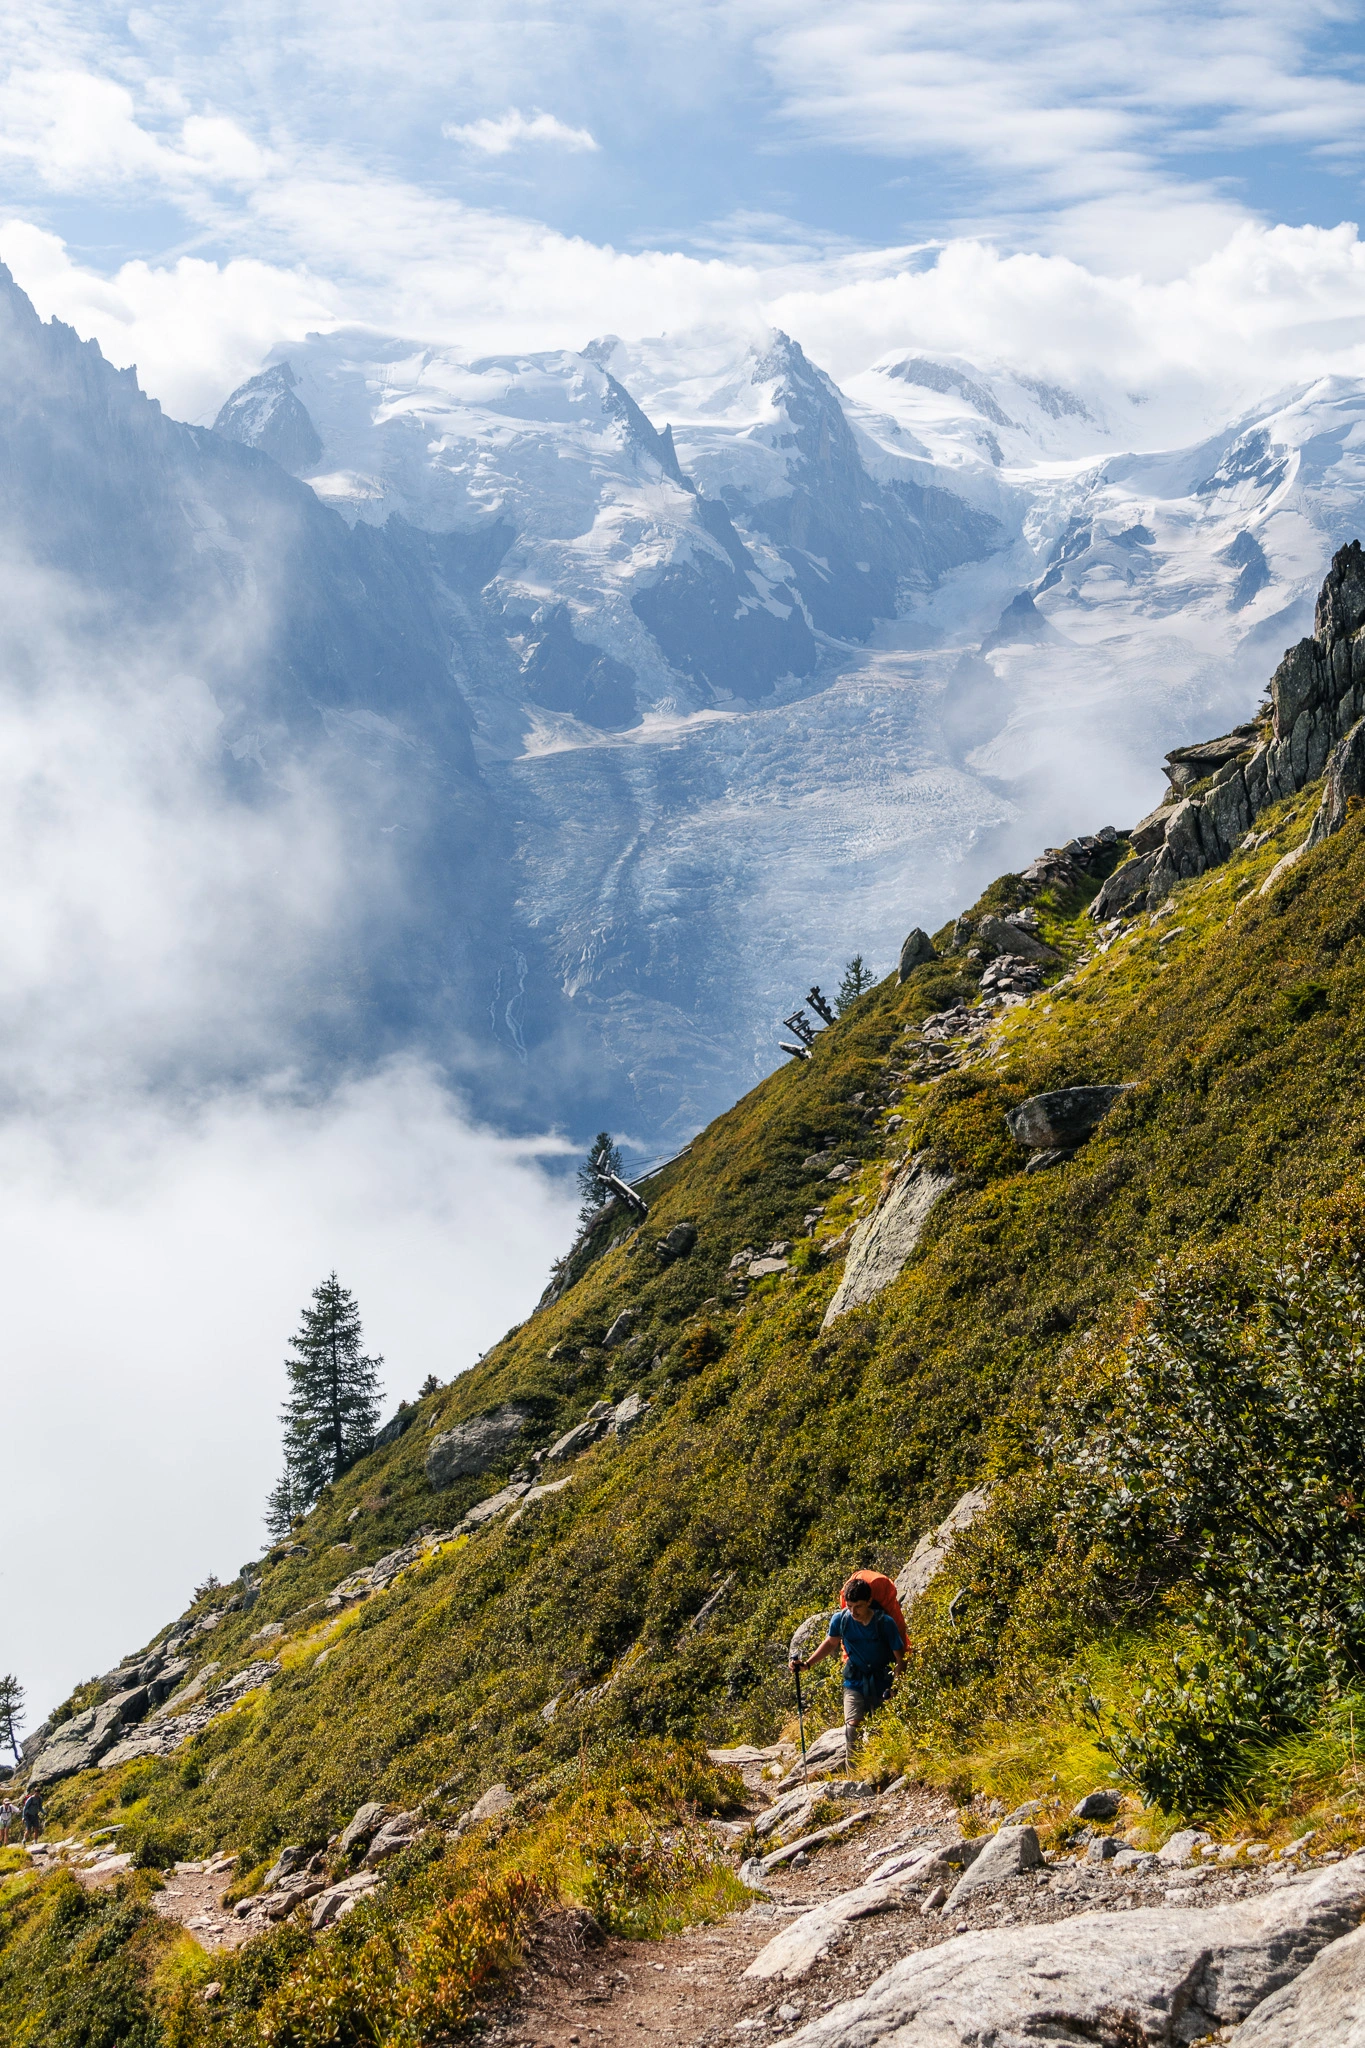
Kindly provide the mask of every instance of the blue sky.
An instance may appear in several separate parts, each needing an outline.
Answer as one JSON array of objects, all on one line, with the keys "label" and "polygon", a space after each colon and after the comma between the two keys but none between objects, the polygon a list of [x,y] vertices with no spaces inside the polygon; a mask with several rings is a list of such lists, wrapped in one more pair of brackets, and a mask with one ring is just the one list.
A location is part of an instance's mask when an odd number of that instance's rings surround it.
[{"label": "blue sky", "polygon": [[[1316,309],[1350,322],[1360,313],[1357,245],[1320,233],[1360,216],[1365,95],[1361,5],[1263,0],[1188,8],[1163,0],[853,0],[836,8],[815,0],[466,1],[458,10],[417,0],[398,11],[360,0],[115,7],[35,0],[6,12],[0,97],[0,249],[45,312],[62,312],[121,361],[136,360],[169,404],[199,417],[273,345],[316,325],[343,318],[478,349],[579,344],[591,334],[795,321],[839,375],[908,338],[968,353],[1066,354],[1060,307],[1083,272],[1073,351],[1178,353],[1191,318],[1209,366],[1250,323],[1260,336],[1253,375],[1272,377],[1281,330]],[[1015,264],[1006,289],[958,297],[958,327],[919,280],[968,243]],[[1019,306],[1026,258],[1054,266],[1050,285]],[[1182,283],[1203,300],[1218,263],[1227,272],[1205,311],[1174,310]],[[1126,312],[1089,318],[1113,281],[1129,294]],[[1277,224],[1297,231],[1297,243],[1257,244]]]}]

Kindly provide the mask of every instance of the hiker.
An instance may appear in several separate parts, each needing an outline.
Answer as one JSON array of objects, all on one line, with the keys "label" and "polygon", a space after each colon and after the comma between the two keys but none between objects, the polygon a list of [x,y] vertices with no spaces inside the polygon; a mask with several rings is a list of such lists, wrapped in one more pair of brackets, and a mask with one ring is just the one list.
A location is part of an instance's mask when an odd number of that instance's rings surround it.
[{"label": "hiker", "polygon": [[41,1796],[37,1790],[28,1793],[23,1800],[21,1811],[25,1843],[38,1840],[42,1832]]},{"label": "hiker", "polygon": [[0,1794],[0,1848],[9,1846],[9,1830],[18,1817],[18,1810],[7,1795]]},{"label": "hiker", "polygon": [[844,1652],[843,1703],[846,1763],[852,1769],[854,1734],[872,1709],[883,1703],[890,1693],[892,1666],[899,1672],[905,1664],[905,1645],[896,1620],[873,1598],[873,1588],[857,1575],[843,1588],[842,1605],[831,1617],[827,1637],[808,1658],[791,1658],[792,1670],[809,1669],[837,1650]]}]

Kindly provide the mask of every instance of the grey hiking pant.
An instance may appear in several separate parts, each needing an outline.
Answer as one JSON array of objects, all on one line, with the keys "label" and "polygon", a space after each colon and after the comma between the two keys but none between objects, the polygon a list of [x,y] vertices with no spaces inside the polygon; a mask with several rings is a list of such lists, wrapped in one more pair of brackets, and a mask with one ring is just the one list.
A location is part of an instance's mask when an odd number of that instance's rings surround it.
[{"label": "grey hiking pant", "polygon": [[860,1690],[845,1686],[843,1690],[843,1712],[845,1739],[846,1764],[851,1771],[854,1761],[854,1740],[856,1732],[871,1711],[871,1704]]}]

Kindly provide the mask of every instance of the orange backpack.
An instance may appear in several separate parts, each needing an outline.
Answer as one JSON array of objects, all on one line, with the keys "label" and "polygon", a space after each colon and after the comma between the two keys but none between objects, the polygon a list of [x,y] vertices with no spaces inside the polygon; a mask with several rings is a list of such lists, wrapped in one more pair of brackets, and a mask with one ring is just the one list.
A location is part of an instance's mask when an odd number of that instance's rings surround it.
[{"label": "orange backpack", "polygon": [[[894,1581],[882,1574],[860,1571],[852,1576],[868,1586],[874,1603],[893,1619],[899,1633],[903,1650],[908,1650],[908,1633]],[[841,1608],[847,1608],[847,1586],[840,1595]]]}]

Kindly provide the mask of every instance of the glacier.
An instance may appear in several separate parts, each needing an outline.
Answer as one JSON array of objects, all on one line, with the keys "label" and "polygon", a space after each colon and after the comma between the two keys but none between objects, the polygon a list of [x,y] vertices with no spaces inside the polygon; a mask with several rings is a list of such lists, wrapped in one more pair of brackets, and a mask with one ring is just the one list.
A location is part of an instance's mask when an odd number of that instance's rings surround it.
[{"label": "glacier", "polygon": [[[1365,383],[1335,376],[1277,393],[1186,447],[1164,448],[1137,395],[1068,388],[1009,366],[896,348],[838,388],[790,336],[705,332],[488,358],[348,327],[308,338],[227,397],[212,429],[180,425],[60,323],[43,324],[5,274],[0,291],[7,384],[0,410],[5,561],[62,581],[71,636],[97,661],[114,645],[182,668],[212,705],[214,800],[259,815],[305,787],[333,823],[339,881],[310,943],[265,944],[244,971],[271,983],[293,1060],[324,1069],[414,1048],[468,1088],[492,1122],[621,1131],[637,1161],[670,1148],[776,1063],[782,1015],[857,950],[884,972],[912,924],[932,929],[984,880],[1081,829],[1134,822],[1159,797],[1166,749],[1248,717],[1281,650],[1305,631],[1325,560],[1362,526]],[[32,687],[12,628],[7,686]]]}]

